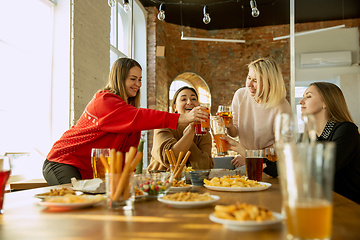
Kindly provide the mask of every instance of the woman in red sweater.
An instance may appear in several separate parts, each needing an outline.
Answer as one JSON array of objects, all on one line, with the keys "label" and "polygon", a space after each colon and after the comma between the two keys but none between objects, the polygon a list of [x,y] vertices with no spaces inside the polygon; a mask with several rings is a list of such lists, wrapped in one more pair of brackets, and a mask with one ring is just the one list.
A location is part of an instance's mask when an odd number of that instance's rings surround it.
[{"label": "woman in red sweater", "polygon": [[127,152],[131,146],[137,147],[140,140],[140,135],[142,130],[165,128],[177,129],[178,124],[182,124],[197,121],[202,121],[202,118],[209,118],[208,114],[200,110],[201,107],[194,108],[192,111],[186,114],[178,114],[140,108],[141,67],[139,63],[132,59],[126,58],[120,58],[113,65],[109,77],[109,81],[106,87],[97,92],[93,98],[88,104],[80,118],[75,125],[65,132],[59,140],[55,142],[46,159],[43,166],[43,174],[45,179],[49,185],[54,185],[70,183],[72,177],[79,179],[89,179],[93,178],[93,172],[91,164],[91,148],[112,148],[122,152]]}]

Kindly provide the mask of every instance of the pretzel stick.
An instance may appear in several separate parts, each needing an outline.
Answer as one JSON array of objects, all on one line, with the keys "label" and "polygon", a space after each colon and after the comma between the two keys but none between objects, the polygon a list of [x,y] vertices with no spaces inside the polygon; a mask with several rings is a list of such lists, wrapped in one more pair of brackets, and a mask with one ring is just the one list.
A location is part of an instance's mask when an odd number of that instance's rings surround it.
[{"label": "pretzel stick", "polygon": [[184,156],[184,152],[182,151],[180,151],[178,157],[175,167],[174,173],[175,172],[176,172],[179,167],[181,160]]},{"label": "pretzel stick", "polygon": [[129,152],[128,151],[125,155],[125,165],[123,171],[121,175],[120,180],[116,188],[115,194],[113,198],[113,202],[114,201],[118,200],[121,194],[126,186],[126,184],[128,181],[128,175],[130,170],[131,164],[131,162],[135,155],[137,150],[138,149],[134,147],[130,147]]},{"label": "pretzel stick", "polygon": [[104,155],[102,154],[100,154],[100,159],[103,165],[107,172],[108,170],[109,172],[109,168],[110,168],[108,163]]},{"label": "pretzel stick", "polygon": [[169,150],[166,149],[165,152],[167,156],[169,163],[170,166],[172,171],[174,172],[174,166],[175,168],[173,161],[172,163],[172,159],[170,155]]},{"label": "pretzel stick", "polygon": [[180,172],[181,174],[181,171],[186,163],[191,153],[189,150],[186,155],[182,161],[180,167],[175,174],[175,176],[179,175]]}]

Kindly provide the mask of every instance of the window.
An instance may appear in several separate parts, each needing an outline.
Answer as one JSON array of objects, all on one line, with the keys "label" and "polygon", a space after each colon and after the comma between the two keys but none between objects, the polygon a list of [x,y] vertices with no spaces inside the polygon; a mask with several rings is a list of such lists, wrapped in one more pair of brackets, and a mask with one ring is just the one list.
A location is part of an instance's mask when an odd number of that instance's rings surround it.
[{"label": "window", "polygon": [[[1,120],[0,129],[1,134],[0,143],[0,155],[7,153],[26,152],[33,153],[46,152],[50,143],[51,135],[51,96],[52,62],[53,24],[53,5],[50,1],[30,0],[19,0],[17,1],[0,1],[0,89],[2,90],[0,96],[0,116]],[[34,161],[33,170],[41,172],[41,168]],[[44,159],[41,157],[37,163],[41,165]],[[16,173],[15,167],[12,174]]]}]

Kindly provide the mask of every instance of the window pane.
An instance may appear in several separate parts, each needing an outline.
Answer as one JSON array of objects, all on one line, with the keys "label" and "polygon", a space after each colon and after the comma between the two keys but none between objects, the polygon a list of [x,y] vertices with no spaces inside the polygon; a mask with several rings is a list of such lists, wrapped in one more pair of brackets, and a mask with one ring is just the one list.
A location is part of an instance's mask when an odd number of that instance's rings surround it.
[{"label": "window pane", "polygon": [[118,50],[128,56],[129,54],[128,50],[129,42],[129,18],[131,17],[131,13],[126,13],[121,5],[119,3],[118,8]]},{"label": "window pane", "polygon": [[46,153],[50,140],[51,69],[52,61],[52,29],[53,25],[52,8],[41,1],[37,0],[19,0],[15,2],[11,1],[0,1],[0,89],[2,89],[0,96],[0,115],[1,121],[0,130],[1,134],[0,143],[0,154],[7,152],[31,152],[35,150]]}]

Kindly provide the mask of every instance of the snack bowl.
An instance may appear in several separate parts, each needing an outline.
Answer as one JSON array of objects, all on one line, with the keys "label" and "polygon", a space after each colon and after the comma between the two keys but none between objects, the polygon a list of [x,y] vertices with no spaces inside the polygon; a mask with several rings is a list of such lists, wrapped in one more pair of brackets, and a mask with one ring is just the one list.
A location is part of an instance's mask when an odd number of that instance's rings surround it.
[{"label": "snack bowl", "polygon": [[170,190],[171,184],[170,182],[172,174],[167,172],[157,172],[159,173],[139,174],[134,175],[135,185],[136,187],[145,193],[147,193],[147,197],[153,197],[162,196],[164,195]]},{"label": "snack bowl", "polygon": [[203,186],[204,184],[204,179],[208,179],[210,172],[210,170],[197,170],[195,171],[191,171],[189,172],[191,181],[193,186]]}]

